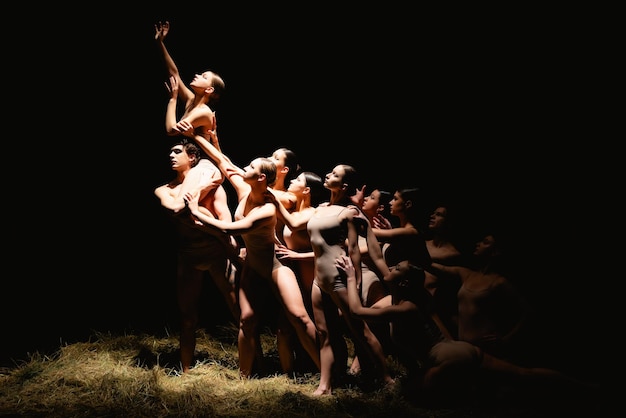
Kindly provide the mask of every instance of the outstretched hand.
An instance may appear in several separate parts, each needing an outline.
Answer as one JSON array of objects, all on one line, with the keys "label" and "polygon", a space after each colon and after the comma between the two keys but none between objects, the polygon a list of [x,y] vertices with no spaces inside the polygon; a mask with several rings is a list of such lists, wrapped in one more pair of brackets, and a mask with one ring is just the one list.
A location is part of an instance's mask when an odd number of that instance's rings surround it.
[{"label": "outstretched hand", "polygon": [[155,40],[160,40],[161,42],[165,38],[168,33],[170,24],[169,25],[169,21],[165,21],[165,23],[157,22],[155,25]]},{"label": "outstretched hand", "polygon": [[354,205],[359,206],[357,207],[361,208],[364,202],[364,198],[366,185],[363,185],[360,189],[356,187],[356,191],[355,194],[350,197],[350,199]]},{"label": "outstretched hand", "polygon": [[166,88],[170,94],[171,98],[176,99],[177,99],[178,95],[178,78],[174,76],[170,76],[169,79],[169,83],[167,82],[164,83]]},{"label": "outstretched hand", "polygon": [[372,227],[378,229],[392,229],[392,225],[390,221],[382,215],[378,214],[373,217]]}]

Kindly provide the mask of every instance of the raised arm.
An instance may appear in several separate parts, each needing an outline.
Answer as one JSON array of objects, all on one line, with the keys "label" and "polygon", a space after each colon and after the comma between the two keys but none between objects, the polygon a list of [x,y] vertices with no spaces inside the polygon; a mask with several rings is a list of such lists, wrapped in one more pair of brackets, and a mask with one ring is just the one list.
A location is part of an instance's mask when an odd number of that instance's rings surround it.
[{"label": "raised arm", "polygon": [[182,134],[176,127],[177,119],[177,103],[179,86],[180,84],[175,76],[170,76],[169,80],[169,84],[165,83],[170,95],[166,109],[165,122],[165,127],[167,135],[174,136]]},{"label": "raised arm", "polygon": [[377,239],[382,242],[389,242],[395,239],[419,234],[418,230],[414,228],[402,227],[394,227],[396,228],[385,229],[377,228],[373,228],[374,233]]},{"label": "raised arm", "polygon": [[165,38],[169,32],[170,26],[169,20],[163,23],[159,22],[155,25],[155,39],[158,43],[159,48],[162,54],[169,76],[176,78],[180,85],[179,91],[178,93],[180,98],[186,101],[193,100],[194,95],[192,91],[181,81],[178,68],[166,47],[164,43]]},{"label": "raised arm", "polygon": [[[234,164],[227,156],[222,153],[217,136],[216,130],[207,131],[207,135],[210,140],[201,135],[193,134],[193,128],[189,122],[182,120],[177,123],[177,129],[186,136],[191,136],[194,140],[205,152],[218,168],[224,177],[229,180],[236,192],[238,197],[238,201],[250,192],[250,186],[243,180],[243,170]],[[192,110],[189,115],[192,117],[196,110]]]},{"label": "raised arm", "polygon": [[167,104],[165,122],[166,133],[171,136],[182,135],[193,137],[197,132],[206,135],[216,126],[216,121],[215,114],[210,108],[205,106],[193,108],[186,112],[183,118],[177,121],[177,106],[180,88],[185,87],[179,79],[170,75],[169,82],[166,86],[170,94],[170,98]]},{"label": "raised arm", "polygon": [[214,211],[217,219],[223,220],[228,222],[232,221],[232,214],[228,205],[228,197],[226,191],[223,186],[219,185],[216,189],[213,196],[213,201]]},{"label": "raised arm", "polygon": [[299,211],[297,216],[287,210],[282,200],[277,197],[274,191],[270,189],[270,196],[277,209],[277,217],[292,231],[300,230],[306,228],[308,222],[316,211],[313,209],[308,209],[303,211]]},{"label": "raised arm", "polygon": [[450,266],[435,262],[433,262],[428,265],[423,266],[425,270],[437,276],[453,276],[459,278],[463,282],[472,272],[469,268],[461,266]]}]

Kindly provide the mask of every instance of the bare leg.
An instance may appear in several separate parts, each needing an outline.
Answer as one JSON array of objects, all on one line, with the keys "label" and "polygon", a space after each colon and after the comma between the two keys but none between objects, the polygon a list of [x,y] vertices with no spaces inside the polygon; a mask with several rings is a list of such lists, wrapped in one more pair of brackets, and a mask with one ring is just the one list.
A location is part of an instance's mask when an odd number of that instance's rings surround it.
[{"label": "bare leg", "polygon": [[320,381],[318,387],[312,394],[316,396],[332,394],[332,371],[335,360],[333,350],[330,341],[330,337],[323,304],[322,291],[315,283],[312,287],[312,303],[315,321],[319,333],[320,341]]},{"label": "bare leg", "polygon": [[210,272],[211,278],[222,295],[228,307],[234,321],[239,322],[240,316],[240,312],[239,305],[237,301],[237,291],[236,278],[231,274],[233,269],[235,268],[231,261],[229,261],[224,254],[224,258],[211,265]]},{"label": "bare leg", "polygon": [[389,372],[386,361],[386,357],[382,346],[376,336],[370,329],[366,322],[351,315],[348,305],[347,289],[343,289],[334,291],[332,297],[336,304],[342,312],[343,317],[346,321],[356,344],[358,344],[359,348],[358,352],[360,356],[359,360],[361,366],[364,360],[363,355],[367,355],[367,360],[369,360],[378,374],[384,386],[394,385],[395,381]]},{"label": "bare leg", "polygon": [[293,325],[299,340],[303,347],[319,368],[320,364],[319,354],[319,350],[317,342],[317,330],[315,324],[309,315],[306,309],[298,281],[292,269],[286,266],[281,266],[273,271],[272,275],[277,291],[284,306],[287,319]]},{"label": "bare leg", "polygon": [[259,336],[259,321],[258,314],[253,306],[253,302],[250,298],[254,295],[254,290],[251,282],[255,281],[255,277],[249,277],[244,270],[240,282],[239,294],[240,318],[240,322],[238,338],[239,365],[241,377],[248,378],[252,377],[254,364],[257,358],[262,358],[262,352],[258,353],[261,347]]},{"label": "bare leg", "polygon": [[293,327],[287,319],[286,314],[283,309],[278,311],[277,328],[277,349],[282,372],[288,374],[292,373],[294,370],[294,363],[295,361],[293,343]]},{"label": "bare leg", "polygon": [[565,389],[582,389],[595,388],[595,385],[574,378],[554,369],[539,367],[525,367],[514,364],[483,352],[483,360],[481,364],[482,369],[490,372],[494,372],[504,377],[509,377],[524,383],[530,383],[534,384],[543,383],[555,383],[560,385]]},{"label": "bare leg", "polygon": [[178,306],[181,318],[179,343],[182,372],[185,373],[190,370],[194,358],[196,342],[196,330],[199,315],[198,306],[201,293],[203,277],[203,272],[185,264],[185,262],[179,258],[178,266],[177,293]]},{"label": "bare leg", "polygon": [[361,369],[361,368],[358,356],[355,355],[355,356],[350,366],[349,372],[353,375],[357,375],[360,373]]}]

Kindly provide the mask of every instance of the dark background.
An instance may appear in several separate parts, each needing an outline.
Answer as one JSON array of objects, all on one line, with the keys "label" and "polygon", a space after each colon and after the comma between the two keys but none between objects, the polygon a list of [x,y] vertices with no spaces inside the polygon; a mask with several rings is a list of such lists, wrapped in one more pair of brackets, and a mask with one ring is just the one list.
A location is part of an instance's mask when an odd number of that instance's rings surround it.
[{"label": "dark background", "polygon": [[[498,19],[468,18],[463,9],[438,13],[382,8],[340,11],[335,8],[288,10],[261,6],[228,12],[213,4],[135,12],[112,6],[74,11],[72,19],[57,8],[40,22],[24,12],[15,18],[23,22],[6,54],[15,61],[5,89],[18,99],[6,114],[11,136],[5,137],[5,151],[12,162],[5,208],[7,254],[2,303],[3,364],[25,357],[26,352],[53,350],[63,343],[87,339],[94,332],[175,332],[177,326],[174,290],[175,265],[171,231],[152,189],[173,177],[166,157],[172,140],[164,134],[166,71],[153,38],[155,21],[171,20],[171,31],[166,42],[187,84],[196,72],[212,69],[224,77],[228,91],[216,108],[223,151],[242,167],[257,155],[267,155],[282,145],[297,151],[303,167],[323,175],[339,163],[352,163],[369,183],[390,190],[406,185],[422,187],[430,197],[452,200],[460,209],[463,241],[471,248],[482,226],[493,221],[509,233],[522,287],[540,314],[536,342],[555,363],[594,374],[604,368],[596,339],[605,332],[595,260],[597,248],[588,237],[598,184],[591,180],[598,164],[599,141],[588,133],[592,127],[587,66],[594,53],[583,32],[551,18],[503,12]],[[208,288],[203,325],[222,322],[220,300]]]}]

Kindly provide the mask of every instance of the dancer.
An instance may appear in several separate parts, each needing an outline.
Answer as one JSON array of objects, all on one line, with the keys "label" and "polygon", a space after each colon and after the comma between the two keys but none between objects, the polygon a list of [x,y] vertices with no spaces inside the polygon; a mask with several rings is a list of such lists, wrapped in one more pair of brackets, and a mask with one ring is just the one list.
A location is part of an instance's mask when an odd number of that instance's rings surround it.
[{"label": "dancer", "polygon": [[377,320],[391,323],[392,337],[401,352],[399,359],[406,367],[408,372],[407,387],[417,391],[407,390],[412,399],[419,394],[425,399],[453,399],[475,388],[481,378],[494,379],[499,382],[524,385],[528,388],[536,387],[540,384],[549,385],[553,388],[581,390],[596,389],[595,384],[578,380],[557,370],[543,367],[523,367],[495,356],[466,341],[454,340],[431,307],[432,297],[424,287],[424,270],[403,260],[392,268],[385,279],[390,286],[393,303],[388,307],[371,308],[365,307],[361,304],[355,269],[350,258],[345,256],[339,256],[335,265],[347,278],[349,305],[353,315],[372,321]]},{"label": "dancer", "polygon": [[[171,94],[167,105],[165,121],[166,133],[171,136],[183,135],[181,131],[176,127],[177,119],[178,98],[183,102],[184,110],[180,120],[188,123],[193,129],[195,134],[207,137],[207,132],[216,129],[216,119],[214,110],[210,107],[217,103],[225,88],[225,84],[222,78],[214,72],[208,71],[195,75],[188,87],[182,80],[178,68],[166,47],[164,41],[170,29],[170,22],[155,23],[155,38],[158,42],[169,76],[169,83],[165,84]],[[215,183],[217,171],[208,159],[203,158],[187,173],[177,196],[168,204],[168,208],[174,211],[178,211],[185,207],[184,196],[186,192],[200,193],[200,200],[206,195]]]},{"label": "dancer", "polygon": [[[281,262],[291,268],[297,276],[305,305],[311,317],[314,315],[311,300],[311,292],[315,273],[314,256],[308,232],[304,227],[293,231],[285,224],[281,236],[285,244],[276,243],[276,255]],[[310,217],[311,213],[315,211],[315,207],[326,197],[326,190],[323,186],[323,179],[315,173],[308,171],[302,171],[298,176],[290,181],[287,192],[296,198],[294,208],[289,211],[293,217]],[[283,326],[282,316],[278,318],[279,324],[276,338],[280,337],[278,346],[279,358],[283,372],[290,373],[295,370],[310,371],[314,368],[307,356],[301,355],[303,350],[288,326]],[[272,192],[281,203],[288,209],[283,198],[286,194],[278,192],[272,187]],[[278,216],[281,225],[283,226],[282,217]]]},{"label": "dancer", "polygon": [[[284,218],[286,224],[293,230],[304,228],[308,230],[313,251],[315,255],[315,276],[311,296],[315,320],[320,336],[320,382],[313,395],[332,395],[333,378],[345,373],[343,329],[340,316],[345,320],[360,354],[364,355],[366,359],[360,358],[361,367],[370,366],[383,386],[394,384],[394,380],[388,370],[384,353],[381,344],[365,322],[351,315],[348,306],[346,287],[335,266],[335,260],[339,255],[347,254],[353,259],[354,265],[361,267],[361,257],[358,238],[359,234],[367,238],[369,245],[371,258],[381,272],[388,272],[380,247],[366,218],[358,207],[354,206],[348,192],[357,186],[357,172],[352,166],[345,164],[338,164],[325,176],[324,187],[331,192],[330,200],[317,206],[315,210],[307,216],[294,217],[276,200],[280,216]],[[361,269],[357,268],[357,274],[359,285],[361,280]]]},{"label": "dancer", "polygon": [[275,240],[276,208],[272,201],[276,198],[267,188],[274,182],[276,174],[276,166],[272,160],[262,157],[256,158],[242,169],[233,164],[231,160],[221,152],[216,132],[212,131],[210,135],[211,141],[199,135],[194,135],[190,124],[182,120],[178,125],[181,131],[193,136],[196,141],[216,164],[235,189],[238,200],[233,222],[222,221],[206,215],[198,209],[198,194],[186,193],[185,199],[191,212],[201,223],[198,227],[212,233],[216,230],[235,235],[240,235],[243,239],[246,251],[239,287],[240,325],[238,340],[240,375],[245,378],[252,377],[255,360],[261,360],[259,336],[259,324],[262,302],[259,298],[259,290],[269,287],[283,306],[288,319],[295,329],[299,339],[306,351],[318,367],[320,363],[316,328],[306,309],[297,279],[292,270],[278,261],[274,246]]},{"label": "dancer", "polygon": [[[177,301],[180,314],[180,352],[182,373],[188,372],[192,366],[196,343],[196,332],[199,319],[199,308],[201,292],[206,272],[210,277],[222,295],[230,312],[233,321],[239,321],[239,309],[236,299],[235,266],[231,260],[237,260],[236,241],[225,233],[207,234],[198,230],[190,217],[168,210],[169,217],[173,222],[177,236]],[[169,156],[172,168],[177,174],[171,181],[156,188],[154,192],[164,208],[169,208],[172,200],[176,199],[186,175],[198,162],[201,154],[200,150],[194,143],[182,138],[171,147]],[[221,184],[203,198],[198,207],[208,215],[229,222],[232,218],[227,203],[227,194]]]}]

